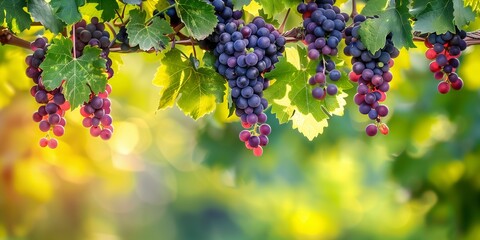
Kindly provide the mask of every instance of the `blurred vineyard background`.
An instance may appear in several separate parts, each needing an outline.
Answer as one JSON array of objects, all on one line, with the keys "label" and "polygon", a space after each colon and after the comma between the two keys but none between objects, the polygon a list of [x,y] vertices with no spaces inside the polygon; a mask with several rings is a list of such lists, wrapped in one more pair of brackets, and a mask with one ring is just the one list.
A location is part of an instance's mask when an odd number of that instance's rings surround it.
[{"label": "blurred vineyard background", "polygon": [[[388,122],[391,133],[387,136],[367,137],[364,132],[366,118],[359,114],[352,99],[355,89],[350,90],[344,117],[333,117],[324,133],[311,142],[289,125],[279,125],[274,116],[268,115],[273,131],[263,157],[257,158],[238,141],[239,123],[226,118],[226,105],[219,106],[216,112],[195,122],[175,108],[156,112],[159,89],[150,84],[160,60],[155,54],[112,54],[116,74],[109,82],[114,87],[111,95],[115,130],[113,138],[108,141],[90,137],[88,131],[81,126],[81,115],[76,111],[67,113],[66,133],[56,150],[42,149],[37,144],[42,135],[30,116],[38,107],[28,91],[32,84],[26,76],[24,58],[29,52],[13,46],[0,46],[0,239],[46,239],[50,240],[79,239],[109,240],[138,239],[411,239],[480,239],[480,82],[478,78],[480,46],[470,47],[461,59],[460,73],[466,88],[443,95],[437,92],[437,83],[428,69],[428,62],[424,57],[425,46],[417,42],[418,48],[403,52],[395,61],[393,86],[389,93],[388,103],[391,111]],[[22,35],[29,40],[42,33],[33,28]],[[480,28],[479,20],[470,29]]]}]

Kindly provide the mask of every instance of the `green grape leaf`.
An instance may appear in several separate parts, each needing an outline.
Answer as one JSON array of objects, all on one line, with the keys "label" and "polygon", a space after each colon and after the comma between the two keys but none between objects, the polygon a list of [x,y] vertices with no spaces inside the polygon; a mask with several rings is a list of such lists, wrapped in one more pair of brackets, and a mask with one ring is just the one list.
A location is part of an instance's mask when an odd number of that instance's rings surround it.
[{"label": "green grape leaf", "polygon": [[237,10],[242,9],[244,5],[245,6],[250,4],[251,0],[233,0],[234,9]]},{"label": "green grape leaf", "polygon": [[432,0],[413,0],[412,3],[411,10],[410,8],[410,13],[412,16],[416,16],[426,9],[428,5],[428,3]]},{"label": "green grape leaf", "polygon": [[101,16],[104,21],[108,21],[115,18],[116,16],[115,10],[119,9],[119,6],[116,0],[89,0],[86,2],[93,3],[98,3],[98,5],[96,7],[97,10],[102,11],[102,15]]},{"label": "green grape leaf", "polygon": [[74,58],[71,53],[73,46],[72,42],[69,38],[53,39],[53,43],[48,49],[45,60],[39,67],[43,70],[42,75],[43,83],[48,90],[52,90],[61,86],[64,79],[63,89],[66,99],[70,102],[72,109],[88,101],[91,91],[98,93],[104,91],[106,86],[107,80],[105,72],[105,68],[106,60],[100,57],[101,49],[88,46],[84,49],[82,57]]},{"label": "green grape leaf", "polygon": [[305,48],[297,46],[296,48],[288,49],[286,57],[281,57],[275,68],[264,76],[274,81],[270,87],[265,91],[264,95],[269,101],[272,106],[272,111],[282,124],[292,120],[293,127],[303,134],[310,140],[323,133],[323,128],[328,126],[329,115],[343,115],[343,110],[346,103],[344,99],[347,95],[339,86],[339,93],[335,96],[328,96],[323,100],[317,100],[312,97],[311,92],[313,87],[308,84],[308,79],[316,73],[316,67],[319,61],[311,61],[306,64],[302,64],[301,60],[307,53]]},{"label": "green grape leaf", "polygon": [[285,0],[273,0],[275,1],[269,0],[257,0],[257,1],[262,7],[262,11],[263,9],[264,13],[271,17],[274,17],[276,14],[281,12],[285,10],[287,7],[285,3]]},{"label": "green grape leaf", "polygon": [[480,12],[480,2],[477,0],[464,0],[464,6],[467,7],[471,7],[473,11],[477,13],[478,15]]},{"label": "green grape leaf", "polygon": [[29,13],[24,10],[24,7],[27,7],[27,4],[25,0],[11,0],[7,1],[3,0],[0,3],[0,24],[2,24],[6,21],[8,28],[15,30],[22,31],[26,29],[29,29],[32,22],[31,18]]},{"label": "green grape leaf", "polygon": [[380,18],[370,19],[361,24],[360,33],[362,41],[370,52],[374,52],[385,46],[386,36],[391,32],[393,35],[392,40],[397,48],[403,47],[407,48],[415,47],[413,40],[412,30],[409,19],[411,17],[408,11],[408,6],[409,2],[406,0],[395,1],[395,5],[392,4],[388,5],[389,0],[370,0],[361,14],[370,15],[378,15]]},{"label": "green grape leaf", "polygon": [[57,15],[57,17],[67,24],[72,24],[77,22],[81,20],[83,18],[82,17],[79,11],[79,7],[83,6],[86,2],[83,0],[72,0],[68,1],[60,0],[51,0],[50,3]]},{"label": "green grape leaf", "polygon": [[157,17],[153,18],[151,25],[146,25],[145,22],[146,13],[141,11],[137,9],[134,9],[129,12],[130,16],[130,20],[126,26],[129,39],[129,43],[131,47],[139,45],[140,49],[147,51],[153,48],[158,51],[165,48],[165,45],[169,42],[169,38],[165,35],[167,35],[175,32],[174,31],[169,24],[165,19],[161,19]]},{"label": "green grape leaf", "polygon": [[269,23],[275,25],[273,26],[278,26],[281,24],[274,18],[272,17],[274,16],[269,16],[269,15],[265,13],[264,9],[260,9],[258,12],[258,16],[262,17],[265,21]]},{"label": "green grape leaf", "polygon": [[201,62],[205,67],[214,68],[215,63],[216,59],[215,55],[210,51],[206,51],[208,52],[205,52]]},{"label": "green grape leaf", "polygon": [[414,30],[417,31],[426,33],[435,32],[440,34],[448,31],[455,32],[454,23],[452,19],[454,19],[453,12],[453,4],[451,0],[439,0],[428,3],[426,8],[421,13],[417,15],[417,21],[415,21]]},{"label": "green grape leaf", "polygon": [[62,21],[56,17],[53,9],[50,4],[49,4],[44,0],[29,0],[28,3],[28,9],[35,21],[40,22],[43,26],[51,31],[56,34],[61,32],[66,25]]},{"label": "green grape leaf", "polygon": [[194,67],[189,59],[182,59],[182,53],[177,49],[170,49],[161,61],[162,65],[159,67],[154,79],[153,84],[162,88],[159,95],[161,95],[158,109],[164,109],[173,106],[177,101],[177,106],[187,115],[195,119],[197,119],[215,110],[216,104],[223,102],[226,81],[211,68],[201,67],[197,69]]},{"label": "green grape leaf", "polygon": [[194,38],[198,40],[202,40],[212,33],[218,22],[218,20],[214,12],[214,7],[202,0],[178,0],[177,3],[176,8],[178,16],[180,17],[186,28],[189,34]]},{"label": "green grape leaf", "polygon": [[460,28],[468,24],[475,19],[475,15],[471,7],[467,6],[466,8],[464,5],[463,0],[453,0],[453,7],[454,11],[453,12],[455,25]]}]

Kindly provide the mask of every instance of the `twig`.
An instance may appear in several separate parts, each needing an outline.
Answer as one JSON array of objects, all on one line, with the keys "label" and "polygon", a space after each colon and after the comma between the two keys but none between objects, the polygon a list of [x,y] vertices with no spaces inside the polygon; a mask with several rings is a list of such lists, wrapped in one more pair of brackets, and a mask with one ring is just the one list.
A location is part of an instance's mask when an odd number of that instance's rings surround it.
[{"label": "twig", "polygon": [[123,25],[123,15],[122,17],[116,8],[115,11],[115,12],[122,23]]},{"label": "twig", "polygon": [[7,45],[12,45],[28,49],[31,49],[30,44],[31,43],[27,41],[16,36],[10,31],[6,28],[0,27],[0,42],[2,45],[9,44]]},{"label": "twig", "polygon": [[287,11],[287,12],[284,18],[282,23],[278,29],[279,34],[280,33],[283,33],[286,23],[287,20],[290,12],[291,11],[290,7]]}]

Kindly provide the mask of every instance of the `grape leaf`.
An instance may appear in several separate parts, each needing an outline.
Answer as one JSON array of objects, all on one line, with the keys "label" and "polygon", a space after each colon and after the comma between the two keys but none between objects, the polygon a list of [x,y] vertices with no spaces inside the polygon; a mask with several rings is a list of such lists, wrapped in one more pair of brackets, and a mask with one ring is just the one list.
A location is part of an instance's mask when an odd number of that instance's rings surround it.
[{"label": "grape leaf", "polygon": [[243,8],[243,6],[249,5],[251,1],[252,0],[233,0],[234,9],[238,10]]},{"label": "grape leaf", "polygon": [[73,44],[69,38],[53,39],[53,43],[48,49],[45,60],[39,67],[43,70],[42,75],[43,83],[48,90],[52,90],[62,85],[64,79],[63,90],[66,98],[70,103],[73,109],[85,102],[88,102],[91,91],[98,93],[104,91],[106,86],[107,80],[105,72],[105,68],[106,60],[100,57],[101,49],[88,46],[84,49],[82,57],[74,58],[71,53]]},{"label": "grape leaf", "polygon": [[257,2],[261,5],[264,12],[266,14],[272,17],[274,17],[276,14],[281,12],[287,8],[286,3],[285,5],[285,0],[273,0],[275,1],[269,0],[257,0]]},{"label": "grape leaf", "polygon": [[428,3],[426,8],[417,16],[417,21],[415,21],[414,30],[417,31],[426,33],[433,32],[439,33],[444,33],[448,31],[455,32],[455,28],[452,19],[454,19],[453,12],[453,5],[451,0],[439,0]]},{"label": "grape leaf", "polygon": [[463,0],[453,0],[453,5],[454,13],[453,11],[455,25],[459,27],[460,28],[468,24],[475,19],[475,15],[471,7],[464,7],[464,5]]},{"label": "grape leaf", "polygon": [[9,29],[15,30],[22,31],[26,29],[29,29],[32,22],[31,17],[30,19],[30,14],[23,9],[27,5],[25,0],[9,0],[11,1],[2,0],[0,3],[0,24],[3,24],[5,20]]},{"label": "grape leaf", "polygon": [[475,11],[478,15],[480,12],[480,2],[477,0],[464,0],[464,6],[467,7],[471,7],[473,11]]},{"label": "grape leaf", "polygon": [[130,16],[130,20],[126,26],[130,42],[129,43],[131,47],[139,45],[140,49],[147,51],[153,48],[158,51],[165,48],[164,46],[169,42],[169,38],[165,35],[167,35],[175,32],[166,21],[157,17],[153,18],[151,25],[145,25],[145,21],[146,13],[141,11],[137,9],[134,9],[129,12]]},{"label": "grape leaf", "polygon": [[176,100],[179,108],[185,113],[194,119],[198,119],[208,113],[212,112],[216,107],[216,103],[222,103],[225,90],[225,80],[211,68],[200,67],[197,71],[189,59],[182,59],[181,51],[177,49],[173,49],[166,53],[152,83],[162,88],[159,95],[161,95],[158,109],[164,109],[173,106]]},{"label": "grape leaf", "polygon": [[82,18],[78,8],[84,5],[86,1],[82,0],[72,0],[68,1],[60,0],[51,0],[50,3],[51,5],[54,9],[57,15],[57,17],[67,24],[72,24],[77,22],[81,20]]},{"label": "grape leaf", "polygon": [[[159,4],[159,0],[144,0],[142,3],[142,9],[147,13],[147,17],[151,18],[153,16],[153,12],[157,9],[157,7]],[[168,1],[166,1],[167,3],[168,5]]]},{"label": "grape leaf", "polygon": [[108,21],[115,18],[116,15],[115,10],[119,8],[119,6],[116,0],[89,0],[86,2],[93,3],[98,3],[98,5],[96,7],[97,10],[102,11],[102,15],[101,16],[104,21]]},{"label": "grape leaf", "polygon": [[335,96],[328,96],[323,100],[317,100],[312,97],[311,92],[313,87],[308,84],[308,80],[316,71],[316,67],[319,61],[311,61],[305,64],[300,61],[307,53],[304,48],[297,46],[297,48],[287,48],[286,57],[282,57],[273,70],[265,75],[265,77],[276,81],[265,91],[265,98],[269,100],[272,106],[272,111],[282,124],[292,120],[293,127],[303,134],[310,140],[311,140],[323,132],[323,128],[327,126],[329,115],[343,115],[343,109],[346,103],[344,99],[347,95],[339,86],[339,93]]},{"label": "grape leaf", "polygon": [[372,0],[368,2],[366,7],[362,10],[362,14],[369,15],[378,15],[380,18],[370,19],[361,24],[360,35],[363,43],[372,53],[380,49],[385,45],[386,37],[390,32],[393,34],[392,40],[397,48],[405,47],[407,49],[411,47],[415,48],[415,44],[413,42],[412,30],[409,19],[411,17],[408,11],[408,0],[404,0],[394,1],[394,4],[387,4],[392,1],[386,0]]},{"label": "grape leaf", "polygon": [[44,27],[48,29],[54,33],[59,33],[64,29],[65,25],[61,20],[56,17],[53,8],[44,0],[29,0],[28,3],[28,9],[35,21],[40,22]]},{"label": "grape leaf", "polygon": [[204,1],[200,0],[178,0],[177,3],[176,8],[178,16],[180,17],[186,28],[189,34],[194,38],[198,40],[202,40],[212,33],[218,22],[216,15],[214,13],[214,7]]},{"label": "grape leaf", "polygon": [[417,16],[419,14],[427,8],[427,6],[430,1],[431,0],[413,0],[412,3],[411,9],[410,10],[410,14],[413,16]]}]

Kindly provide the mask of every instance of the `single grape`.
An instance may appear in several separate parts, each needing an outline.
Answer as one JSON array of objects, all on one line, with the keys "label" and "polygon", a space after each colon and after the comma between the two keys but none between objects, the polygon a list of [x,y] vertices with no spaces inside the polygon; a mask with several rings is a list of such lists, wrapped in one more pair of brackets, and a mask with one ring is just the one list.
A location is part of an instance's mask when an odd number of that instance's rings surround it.
[{"label": "single grape", "polygon": [[48,143],[48,147],[52,149],[53,149],[57,148],[58,144],[58,142],[55,138],[51,138]]},{"label": "single grape", "polygon": [[376,125],[374,124],[369,124],[366,128],[366,132],[368,136],[374,136],[376,135],[378,130]]},{"label": "single grape", "polygon": [[267,124],[262,124],[259,129],[261,134],[264,135],[269,135],[271,132],[271,127]]},{"label": "single grape", "polygon": [[49,141],[49,140],[45,138],[41,138],[39,142],[39,145],[42,147],[46,147],[48,145]]}]

